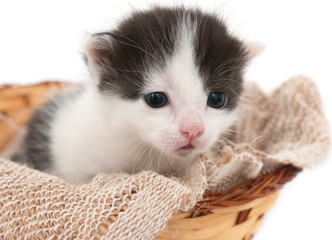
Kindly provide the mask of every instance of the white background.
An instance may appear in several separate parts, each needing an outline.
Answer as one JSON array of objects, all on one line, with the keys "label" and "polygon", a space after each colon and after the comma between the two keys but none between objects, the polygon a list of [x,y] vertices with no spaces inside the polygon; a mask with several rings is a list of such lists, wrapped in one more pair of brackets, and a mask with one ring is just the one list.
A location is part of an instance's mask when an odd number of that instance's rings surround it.
[{"label": "white background", "polygon": [[[57,79],[81,81],[87,78],[86,70],[81,59],[81,54],[84,37],[87,33],[110,28],[116,24],[122,16],[134,9],[147,7],[156,1],[99,1],[95,0],[85,1],[70,1],[66,0],[50,1],[18,1],[0,1],[0,84],[11,83],[28,83],[42,81],[46,79]],[[331,86],[332,76],[332,8],[329,0],[280,0],[276,1],[260,0],[232,0],[226,1],[186,1],[186,5],[196,6],[222,14],[235,34],[248,41],[259,41],[266,45],[265,51],[251,64],[247,74],[247,79],[256,81],[266,90],[270,90],[293,75],[302,74],[310,76],[317,84],[321,92],[328,120],[332,121],[332,90]],[[254,240],[291,240],[295,239],[310,240],[319,240],[332,239],[332,199],[331,194],[332,186],[332,160],[330,156],[324,164],[313,170],[307,170],[302,173],[291,183],[284,188],[274,208],[268,213],[262,226]],[[168,6],[170,2],[162,1],[164,5]]]}]

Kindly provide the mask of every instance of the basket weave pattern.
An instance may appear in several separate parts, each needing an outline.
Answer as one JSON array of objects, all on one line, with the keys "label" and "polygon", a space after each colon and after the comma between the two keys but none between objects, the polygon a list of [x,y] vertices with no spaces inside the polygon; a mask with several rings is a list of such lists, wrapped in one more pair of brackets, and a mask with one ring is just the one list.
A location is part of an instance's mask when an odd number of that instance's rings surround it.
[{"label": "basket weave pattern", "polygon": [[201,201],[197,202],[194,208],[187,213],[180,214],[172,218],[168,223],[168,231],[161,234],[159,239],[211,239],[244,240],[251,239],[254,234],[262,222],[264,214],[274,205],[280,190],[284,184],[292,180],[301,170],[290,165],[287,165],[269,174],[263,175],[253,180],[245,181],[223,192],[206,192],[204,197]]},{"label": "basket weave pattern", "polygon": [[[292,179],[301,170],[290,165],[287,165],[271,173],[263,175],[256,179],[243,182],[231,188],[224,192],[207,192],[191,211],[178,214],[170,219],[166,231],[160,233],[157,239],[209,239],[246,240],[251,238],[261,223],[264,213],[272,207],[278,195],[279,190],[284,184]],[[69,87],[67,84],[56,82],[46,82],[41,84],[23,87],[7,86],[0,88],[0,153],[4,151],[22,126],[26,125],[33,113],[34,109],[44,103],[52,93]]]}]

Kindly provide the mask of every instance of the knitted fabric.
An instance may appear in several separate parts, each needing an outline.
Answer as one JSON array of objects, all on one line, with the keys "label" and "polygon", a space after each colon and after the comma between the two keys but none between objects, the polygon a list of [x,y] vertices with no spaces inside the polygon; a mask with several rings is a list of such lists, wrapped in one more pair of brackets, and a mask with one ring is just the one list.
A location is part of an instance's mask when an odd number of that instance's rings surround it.
[{"label": "knitted fabric", "polygon": [[101,174],[96,176],[91,183],[83,185],[73,185],[53,176],[17,164],[5,159],[0,160],[0,239],[152,239],[166,227],[168,219],[179,212],[191,209],[206,190],[213,191],[224,190],[239,182],[273,170],[282,164],[290,163],[300,167],[311,167],[317,164],[327,155],[330,144],[328,125],[323,113],[322,106],[316,87],[310,80],[304,77],[298,77],[288,81],[270,95],[266,95],[254,84],[247,85],[239,106],[239,120],[227,136],[223,136],[213,152],[202,154],[194,159],[185,176],[181,178],[168,178],[153,172],[144,172],[133,175],[122,173],[109,175]]},{"label": "knitted fabric", "polygon": [[225,142],[231,146],[219,146],[220,150],[211,154],[207,166],[207,179],[209,191],[222,191],[244,180],[256,177],[261,174],[270,172],[274,170],[282,164],[290,164],[302,168],[311,168],[318,164],[327,157],[330,146],[330,132],[328,123],[324,115],[323,107],[318,90],[313,82],[305,76],[298,76],[289,80],[277,89],[268,95],[262,92],[256,84],[252,83],[247,84],[239,106],[239,119],[227,138],[232,140]]}]

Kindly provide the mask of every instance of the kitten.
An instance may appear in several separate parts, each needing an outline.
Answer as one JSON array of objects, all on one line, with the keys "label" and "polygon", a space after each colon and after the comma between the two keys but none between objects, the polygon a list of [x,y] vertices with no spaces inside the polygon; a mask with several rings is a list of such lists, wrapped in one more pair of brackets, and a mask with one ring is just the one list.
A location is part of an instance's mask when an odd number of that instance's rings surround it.
[{"label": "kitten", "polygon": [[92,79],[91,84],[70,93],[62,93],[36,112],[30,124],[25,142],[21,153],[16,155],[15,159],[23,158],[37,169],[49,171],[68,180],[81,183],[89,180],[98,173],[108,173],[116,171],[134,173],[144,170],[152,170],[167,176],[174,175],[179,176],[183,174],[195,155],[210,150],[218,140],[218,136],[226,131],[236,121],[236,106],[242,90],[243,73],[249,53],[245,44],[230,34],[222,20],[214,15],[206,14],[198,10],[189,10],[182,8],[155,8],[151,10],[136,12],[120,23],[117,29],[92,35],[88,42],[85,57]]}]

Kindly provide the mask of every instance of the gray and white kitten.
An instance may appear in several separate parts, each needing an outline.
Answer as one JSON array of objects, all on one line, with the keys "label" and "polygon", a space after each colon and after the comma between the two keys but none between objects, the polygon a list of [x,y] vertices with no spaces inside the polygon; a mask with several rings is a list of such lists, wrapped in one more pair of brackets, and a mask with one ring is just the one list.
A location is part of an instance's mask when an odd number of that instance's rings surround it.
[{"label": "gray and white kitten", "polygon": [[92,35],[87,44],[85,58],[91,74],[91,84],[73,92],[59,95],[37,111],[30,124],[22,151],[14,157],[33,164],[35,168],[53,173],[68,180],[81,183],[87,181],[97,174],[122,171],[133,173],[145,170],[152,170],[165,175],[182,175],[195,155],[210,150],[218,140],[218,136],[225,132],[236,121],[236,106],[242,90],[243,72],[249,53],[245,44],[230,34],[221,19],[214,15],[206,14],[198,10],[179,8],[155,8],[151,10],[136,12],[120,23],[117,29]]}]

